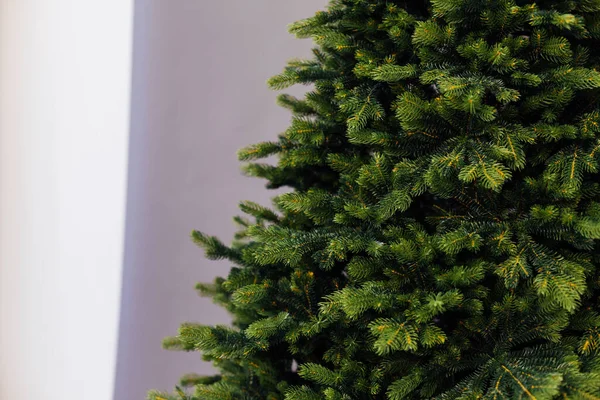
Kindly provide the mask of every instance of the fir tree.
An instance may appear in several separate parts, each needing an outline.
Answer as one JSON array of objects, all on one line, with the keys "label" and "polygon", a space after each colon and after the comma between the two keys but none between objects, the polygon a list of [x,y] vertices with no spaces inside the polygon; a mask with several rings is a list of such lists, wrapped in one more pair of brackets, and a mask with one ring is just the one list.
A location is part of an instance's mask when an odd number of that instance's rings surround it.
[{"label": "fir tree", "polygon": [[[600,0],[332,0],[326,10],[289,26],[294,35],[316,41],[312,60],[292,60],[281,74],[268,80],[274,90],[297,84],[315,84],[303,99],[280,94],[279,103],[294,113],[290,128],[275,141],[256,144],[240,151],[248,175],[267,179],[269,188],[290,187],[290,192],[274,197],[271,209],[248,201],[240,204],[245,217],[234,218],[241,228],[231,246],[198,231],[191,235],[211,259],[226,258],[235,264],[228,277],[197,288],[227,308],[234,316],[234,327],[182,324],[178,335],[164,340],[165,348],[199,352],[221,370],[219,376],[185,376],[174,396],[151,391],[149,399],[337,400],[398,399],[600,399],[600,72]],[[254,161],[272,155],[280,157],[276,167]]]}]

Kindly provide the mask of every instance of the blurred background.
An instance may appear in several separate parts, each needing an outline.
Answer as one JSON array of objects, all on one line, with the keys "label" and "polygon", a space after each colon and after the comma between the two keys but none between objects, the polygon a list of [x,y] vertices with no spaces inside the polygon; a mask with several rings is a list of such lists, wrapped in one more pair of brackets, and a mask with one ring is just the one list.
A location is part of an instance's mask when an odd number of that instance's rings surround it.
[{"label": "blurred background", "polygon": [[[209,299],[197,297],[193,285],[227,275],[229,263],[204,260],[203,252],[189,241],[189,232],[195,228],[229,242],[235,230],[232,220],[242,199],[268,205],[275,192],[264,189],[264,181],[243,177],[235,154],[240,147],[263,140],[272,140],[289,125],[290,113],[274,104],[277,93],[268,90],[264,81],[281,71],[290,57],[311,57],[312,42],[288,35],[286,25],[326,7],[327,0],[103,0],[0,0],[0,399],[31,400],[122,400],[143,399],[150,388],[170,391],[184,372],[213,373],[212,365],[202,362],[200,354],[162,351],[161,338],[176,334],[180,322],[229,323],[229,316]],[[285,92],[301,96],[306,88],[293,88]]]}]

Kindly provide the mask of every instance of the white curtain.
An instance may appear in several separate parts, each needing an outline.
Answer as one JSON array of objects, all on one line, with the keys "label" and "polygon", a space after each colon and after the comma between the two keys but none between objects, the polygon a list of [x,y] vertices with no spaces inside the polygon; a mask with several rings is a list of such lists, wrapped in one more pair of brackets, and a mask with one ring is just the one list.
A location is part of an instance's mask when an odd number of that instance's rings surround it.
[{"label": "white curtain", "polygon": [[112,397],[116,356],[124,229],[131,63],[132,0],[0,0],[0,399],[7,400],[106,400]]}]

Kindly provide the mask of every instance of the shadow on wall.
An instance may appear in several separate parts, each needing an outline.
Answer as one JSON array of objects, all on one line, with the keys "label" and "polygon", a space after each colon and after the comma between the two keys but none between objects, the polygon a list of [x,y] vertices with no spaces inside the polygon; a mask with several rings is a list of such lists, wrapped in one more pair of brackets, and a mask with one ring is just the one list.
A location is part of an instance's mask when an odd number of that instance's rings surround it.
[{"label": "shadow on wall", "polygon": [[[198,229],[229,242],[235,230],[231,217],[240,214],[237,205],[242,200],[250,200],[267,205],[276,192],[265,190],[264,181],[243,177],[235,154],[240,147],[263,140],[272,140],[289,125],[290,113],[275,104],[276,93],[266,87],[265,81],[282,70],[287,60],[294,57],[310,57],[311,41],[294,39],[285,29],[288,23],[310,16],[327,4],[327,0],[306,0],[299,2],[229,0],[216,2],[192,0],[146,0],[137,2],[135,9],[134,62],[125,255],[115,400],[143,399],[148,389],[171,390],[182,374],[189,372],[211,374],[215,370],[196,353],[169,352],[161,349],[161,341],[166,336],[176,334],[180,322],[188,321],[210,324],[230,322],[226,312],[205,298],[199,298],[193,289],[197,281],[208,282],[227,273],[229,264],[204,259],[203,251],[192,244],[188,236],[192,229]],[[300,95],[303,88],[294,88],[285,92]]]}]

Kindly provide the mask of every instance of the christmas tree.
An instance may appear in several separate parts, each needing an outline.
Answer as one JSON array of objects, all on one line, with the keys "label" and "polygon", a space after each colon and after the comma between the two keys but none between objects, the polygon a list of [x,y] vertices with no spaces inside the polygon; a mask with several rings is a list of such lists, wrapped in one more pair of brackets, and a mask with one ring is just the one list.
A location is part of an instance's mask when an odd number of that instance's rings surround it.
[{"label": "christmas tree", "polygon": [[[289,26],[295,36],[315,40],[312,60],[291,60],[282,73],[268,80],[274,90],[297,84],[314,84],[303,99],[281,94],[277,101],[293,113],[291,127],[276,140],[247,147],[238,153],[248,175],[267,179],[269,188],[288,187],[290,192],[274,197],[272,207],[242,201],[239,232],[231,246],[196,230],[192,236],[210,259],[226,258],[235,264],[228,276],[196,288],[232,312],[234,327],[184,323],[176,336],[164,340],[165,348],[200,352],[220,370],[219,376],[184,376],[174,395],[150,392],[149,399],[337,400],[350,399],[600,399],[600,71],[600,0],[332,0],[326,10]],[[277,166],[255,161],[276,154]]]}]

